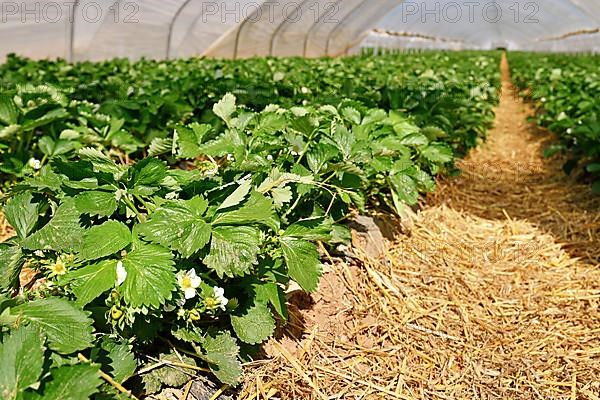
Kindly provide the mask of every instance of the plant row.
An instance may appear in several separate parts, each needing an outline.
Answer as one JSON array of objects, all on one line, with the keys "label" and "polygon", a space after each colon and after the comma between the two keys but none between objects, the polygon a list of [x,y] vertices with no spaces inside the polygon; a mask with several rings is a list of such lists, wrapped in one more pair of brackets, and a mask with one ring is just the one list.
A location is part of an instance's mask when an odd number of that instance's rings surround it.
[{"label": "plant row", "polygon": [[[469,143],[484,133],[496,97],[497,72],[489,68],[487,83],[467,84],[429,103],[429,78],[450,88],[452,71],[435,78],[436,62],[449,63],[445,55],[429,55],[429,65],[414,76],[427,84],[410,108],[367,102],[323,87],[323,80],[303,70],[309,60],[291,59],[238,62],[190,60],[169,63],[116,61],[98,64],[39,63],[13,58],[4,68],[3,81],[14,80],[0,96],[0,142],[4,148],[2,165],[7,189],[2,212],[16,234],[0,246],[0,337],[0,394],[6,399],[116,397],[119,390],[98,378],[99,369],[135,393],[152,394],[164,386],[183,385],[197,369],[208,369],[223,383],[234,386],[240,379],[242,362],[287,319],[286,291],[292,280],[308,293],[317,289],[321,272],[319,249],[347,242],[350,235],[342,223],[354,211],[376,206],[398,211],[418,202],[420,194],[433,190],[436,174],[453,172],[456,153],[474,145]],[[257,68],[255,85],[265,85],[259,65],[289,65],[285,72],[316,94],[314,99],[280,95],[279,79],[273,82],[271,103],[264,106],[241,94],[251,86],[251,68]],[[131,115],[118,108],[108,108],[100,86],[122,74],[132,80]],[[347,72],[370,63],[382,72],[407,60],[366,58],[313,61],[315,66],[342,64]],[[440,122],[435,107],[457,106],[452,115],[468,114],[473,122],[465,131]],[[211,65],[247,70],[238,87],[220,87]],[[174,96],[177,107],[161,110],[143,127],[139,124],[150,103],[162,101],[157,90],[162,84],[165,97]],[[498,62],[497,57],[478,54],[451,55],[455,65]],[[175,88],[190,76],[213,76],[209,84]],[[191,102],[212,89],[216,103],[191,106]],[[367,70],[353,82],[368,87],[378,74]],[[417,88],[403,88],[399,78],[400,103],[417,93]],[[87,93],[85,80],[97,76],[96,89]],[[112,104],[126,101],[115,93]],[[135,71],[148,71],[147,82]],[[40,85],[46,73],[51,84]],[[26,75],[30,83],[17,82]],[[214,88],[235,92],[222,94]],[[88,75],[70,72],[79,69]]]},{"label": "plant row", "polygon": [[536,109],[535,119],[538,124],[548,128],[560,136],[560,144],[549,147],[546,151],[547,156],[560,152],[567,154],[568,159],[563,167],[568,174],[579,166],[583,168],[592,184],[593,192],[600,192],[600,103],[598,99],[600,95],[600,57],[591,55],[559,55],[520,53],[511,53],[509,57],[513,78],[516,84],[526,97],[534,102]]}]

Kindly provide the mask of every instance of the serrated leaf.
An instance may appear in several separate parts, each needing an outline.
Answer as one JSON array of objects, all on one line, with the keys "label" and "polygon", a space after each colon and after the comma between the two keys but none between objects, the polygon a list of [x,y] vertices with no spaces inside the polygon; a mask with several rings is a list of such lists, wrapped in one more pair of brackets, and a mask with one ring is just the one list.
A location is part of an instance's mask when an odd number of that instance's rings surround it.
[{"label": "serrated leaf", "polygon": [[429,142],[428,138],[424,135],[420,133],[414,132],[416,133],[411,133],[403,137],[400,141],[401,144],[409,146],[424,146],[428,144]]},{"label": "serrated leaf", "polygon": [[109,157],[100,151],[96,149],[90,147],[86,147],[79,150],[78,154],[82,160],[90,161],[92,165],[95,172],[101,172],[110,173],[116,176],[120,175],[123,172],[124,168],[119,166]]},{"label": "serrated leaf", "polygon": [[256,303],[242,314],[240,315],[231,315],[231,323],[234,330],[239,339],[248,344],[257,344],[262,342],[269,338],[273,333],[275,329],[275,322],[267,305],[263,303]]},{"label": "serrated leaf", "polygon": [[[166,364],[152,370],[142,376],[147,395],[158,392],[164,384],[165,385],[171,387],[181,387],[189,381],[194,374],[185,373],[190,370],[180,367],[176,367]],[[195,360],[182,354],[177,354],[172,353],[168,354],[164,354],[159,357],[159,361],[164,360],[178,363],[182,363],[193,366],[197,366]]]},{"label": "serrated leaf", "polygon": [[172,335],[176,338],[182,341],[193,344],[198,344],[204,341],[203,337],[194,327],[190,328],[185,328],[181,327],[172,331]]},{"label": "serrated leaf", "polygon": [[21,244],[23,248],[31,250],[39,250],[48,249],[59,252],[77,250],[80,246],[82,242],[82,238],[85,230],[79,225],[79,213],[72,198],[67,198],[57,209],[53,218],[47,224],[24,240]]},{"label": "serrated leaf", "polygon": [[273,229],[278,229],[279,225],[273,207],[271,200],[257,192],[251,192],[247,201],[243,203],[240,207],[217,213],[213,219],[212,226],[221,225],[247,225],[257,223],[265,225]]},{"label": "serrated leaf", "polygon": [[226,93],[222,99],[213,106],[213,112],[229,125],[231,121],[231,117],[236,110],[236,97],[230,93]]},{"label": "serrated leaf", "polygon": [[321,273],[321,265],[318,252],[314,244],[307,241],[298,239],[293,237],[282,237],[280,241],[283,254],[288,270],[289,277],[297,282],[305,291],[312,292],[317,289]]},{"label": "serrated leaf", "polygon": [[80,214],[88,214],[92,216],[99,216],[104,217],[111,216],[117,209],[117,202],[114,193],[97,191],[86,191],[75,196],[75,204],[77,209]]},{"label": "serrated leaf", "polygon": [[131,232],[127,226],[120,221],[109,220],[100,225],[93,226],[85,232],[82,245],[77,258],[82,261],[88,261],[113,255],[123,249],[131,243],[132,239]]},{"label": "serrated leaf", "polygon": [[34,227],[38,219],[38,203],[32,203],[33,195],[29,192],[24,192],[16,195],[9,200],[6,204],[3,211],[6,219],[15,230],[19,238],[24,239],[31,231]]},{"label": "serrated leaf", "polygon": [[322,217],[316,217],[295,222],[288,227],[283,234],[284,237],[290,237],[298,239],[302,239],[308,241],[330,241],[332,228],[332,222]]},{"label": "serrated leaf", "polygon": [[222,383],[234,386],[239,383],[242,373],[242,367],[238,358],[239,348],[234,338],[227,331],[215,333],[211,332],[205,338],[202,344],[205,354],[206,360],[209,364],[209,368]]},{"label": "serrated leaf", "polygon": [[132,188],[157,185],[166,177],[168,168],[164,162],[156,158],[147,158],[138,162],[131,168],[132,178]]},{"label": "serrated leaf", "polygon": [[221,210],[229,208],[237,205],[241,203],[248,194],[252,188],[252,184],[250,179],[245,179],[240,182],[238,187],[236,188],[234,192],[229,195],[219,206],[216,210]]},{"label": "serrated leaf", "polygon": [[51,349],[63,354],[68,354],[88,348],[94,339],[93,335],[92,320],[88,317],[88,313],[80,309],[73,303],[61,298],[48,298],[33,301],[11,308],[11,315],[19,316],[21,321],[38,328],[46,335],[49,346]]},{"label": "serrated leaf", "polygon": [[347,119],[353,123],[357,125],[361,123],[361,115],[359,111],[352,107],[345,107],[342,111],[342,115]]},{"label": "serrated leaf", "polygon": [[148,147],[148,156],[153,157],[164,154],[171,153],[173,148],[173,139],[169,138],[157,138],[159,137],[153,139]]},{"label": "serrated leaf", "polygon": [[176,131],[176,136],[177,138],[176,143],[178,150],[178,156],[184,158],[194,158],[202,154],[201,144],[206,134],[212,129],[212,125],[193,123],[186,127],[178,128]]},{"label": "serrated leaf", "polygon": [[68,273],[65,278],[70,282],[71,288],[76,297],[76,304],[83,307],[106,291],[114,287],[117,279],[116,268],[117,264],[117,260],[106,260],[96,264],[92,264]]},{"label": "serrated leaf", "polygon": [[19,281],[19,275],[25,260],[20,247],[15,245],[11,245],[4,243],[0,243],[0,291],[6,291],[17,288]]},{"label": "serrated leaf", "polygon": [[37,329],[32,327],[22,327],[12,331],[3,337],[3,341],[0,345],[0,398],[7,400],[21,398],[22,392],[30,386],[36,383],[41,375],[44,362],[44,356],[43,337]]},{"label": "serrated leaf", "polygon": [[107,356],[110,361],[108,365],[110,368],[105,371],[119,383],[123,383],[134,374],[137,367],[137,363],[134,355],[132,351],[132,346],[126,343],[120,343],[110,338],[105,336],[102,341],[101,348],[109,353]]},{"label": "serrated leaf", "polygon": [[415,181],[409,176],[404,174],[396,174],[389,177],[395,192],[400,200],[404,202],[409,205],[413,205],[417,203],[419,195],[417,189]]},{"label": "serrated leaf", "polygon": [[154,245],[140,245],[124,257],[122,261],[124,269],[126,270],[127,276],[121,287],[123,291],[123,298],[128,305],[135,308],[144,306],[152,308],[159,308],[165,301],[171,297],[171,293],[175,288],[176,279],[175,278],[173,257],[170,251],[162,246]]},{"label": "serrated leaf", "polygon": [[208,244],[211,236],[211,227],[204,220],[203,216],[207,206],[206,202],[201,196],[197,196],[189,200],[179,200],[167,202],[153,212],[150,219],[145,223],[138,226],[139,232],[148,240],[180,252],[184,258],[188,258]]},{"label": "serrated leaf", "polygon": [[288,318],[287,303],[286,295],[279,285],[273,282],[262,283],[253,285],[256,294],[255,297],[257,301],[270,303],[275,311],[279,314],[279,316],[285,320]]},{"label": "serrated leaf", "polygon": [[214,226],[209,254],[203,260],[206,265],[217,273],[220,278],[224,276],[233,277],[247,274],[256,262],[260,243],[258,230],[248,226]]},{"label": "serrated leaf", "polygon": [[270,191],[273,201],[275,205],[278,209],[282,208],[285,204],[290,203],[293,198],[292,190],[288,187],[277,187]]},{"label": "serrated leaf", "polygon": [[76,365],[65,365],[58,368],[54,368],[50,372],[52,379],[44,386],[43,395],[36,398],[47,400],[88,400],[93,394],[98,392],[98,388],[102,382],[99,373],[99,365],[79,364]]},{"label": "serrated leaf", "polygon": [[421,150],[421,154],[428,160],[434,163],[448,163],[452,161],[454,156],[453,155],[452,149],[445,145],[441,144],[436,144],[434,143]]},{"label": "serrated leaf", "polygon": [[19,113],[13,100],[8,96],[0,93],[0,121],[6,125],[12,125],[18,123],[18,119]]}]

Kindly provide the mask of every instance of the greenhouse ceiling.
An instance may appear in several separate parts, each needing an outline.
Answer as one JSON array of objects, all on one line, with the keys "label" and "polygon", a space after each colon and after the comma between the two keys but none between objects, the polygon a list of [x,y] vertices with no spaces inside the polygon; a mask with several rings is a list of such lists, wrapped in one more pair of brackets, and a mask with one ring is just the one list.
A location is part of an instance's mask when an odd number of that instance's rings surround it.
[{"label": "greenhouse ceiling", "polygon": [[361,46],[402,47],[410,42],[416,47],[459,48],[491,48],[572,50],[575,43],[578,49],[599,50],[600,0],[479,1],[351,0],[206,1],[194,0],[89,0],[53,2],[39,1],[1,1],[0,57],[14,53],[36,58],[65,58],[72,61],[109,59],[115,57],[167,59],[194,56],[237,58],[256,56],[336,56],[351,53]]}]

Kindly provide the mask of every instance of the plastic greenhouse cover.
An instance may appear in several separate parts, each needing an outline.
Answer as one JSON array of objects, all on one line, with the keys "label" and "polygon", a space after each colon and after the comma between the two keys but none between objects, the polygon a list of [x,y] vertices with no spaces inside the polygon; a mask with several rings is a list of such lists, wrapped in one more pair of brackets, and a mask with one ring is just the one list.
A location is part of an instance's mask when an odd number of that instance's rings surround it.
[{"label": "plastic greenhouse cover", "polygon": [[[70,0],[4,1],[0,2],[0,58],[12,52],[35,58],[63,57],[69,60],[99,60],[119,57],[159,59],[203,55],[229,58],[272,55],[277,56],[337,56],[354,51],[361,42],[368,47],[382,43],[386,47],[463,48],[482,48],[507,47],[516,49],[581,50],[597,50],[599,36],[593,34],[548,40],[570,32],[597,29],[600,25],[600,0],[467,0],[463,1],[437,0],[256,0]],[[450,39],[445,41],[433,40],[409,40],[399,37],[382,39],[381,34],[372,34],[372,28]]]},{"label": "plastic greenhouse cover", "polygon": [[428,1],[406,0],[377,24],[378,28],[393,31],[414,33],[453,39],[465,43],[465,47],[474,48],[492,48],[498,46],[520,49],[534,47],[541,39],[581,30],[597,28],[600,24],[600,0],[573,0],[499,1],[454,1],[446,0]]}]

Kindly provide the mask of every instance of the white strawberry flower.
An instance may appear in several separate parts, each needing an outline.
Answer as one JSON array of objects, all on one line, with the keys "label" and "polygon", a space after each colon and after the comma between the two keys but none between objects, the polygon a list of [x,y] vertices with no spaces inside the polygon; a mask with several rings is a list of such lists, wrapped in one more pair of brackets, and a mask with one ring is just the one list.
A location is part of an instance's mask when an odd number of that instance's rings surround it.
[{"label": "white strawberry flower", "polygon": [[40,160],[34,159],[36,158],[31,158],[28,162],[29,167],[30,167],[33,169],[38,170],[41,168],[41,164]]},{"label": "white strawberry flower", "polygon": [[267,160],[269,161],[273,161],[273,156],[269,154],[268,156],[267,154]]},{"label": "white strawberry flower", "polygon": [[185,299],[190,299],[196,296],[196,290],[200,285],[202,281],[197,275],[194,268],[187,271],[181,271],[177,273],[177,280],[180,287],[184,294]]},{"label": "white strawberry flower", "polygon": [[224,289],[219,287],[214,287],[214,294],[215,298],[219,301],[220,305],[220,308],[225,312],[225,308],[229,301],[224,295]]},{"label": "white strawberry flower", "polygon": [[568,128],[566,132],[568,133],[566,134],[571,134],[572,133],[572,129],[570,128]]},{"label": "white strawberry flower", "polygon": [[227,161],[231,162],[235,161],[235,158],[233,154],[227,154],[228,155],[226,157]]},{"label": "white strawberry flower", "polygon": [[117,281],[117,286],[120,286],[125,280],[127,276],[127,272],[123,266],[123,262],[119,260],[116,267]]}]

